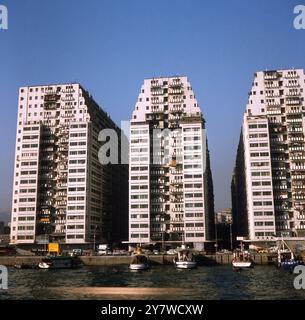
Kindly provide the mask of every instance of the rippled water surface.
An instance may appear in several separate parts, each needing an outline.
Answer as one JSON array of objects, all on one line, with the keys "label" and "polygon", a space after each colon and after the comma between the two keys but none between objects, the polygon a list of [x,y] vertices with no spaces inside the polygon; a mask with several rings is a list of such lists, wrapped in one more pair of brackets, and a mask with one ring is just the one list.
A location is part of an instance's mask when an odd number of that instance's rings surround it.
[{"label": "rippled water surface", "polygon": [[[177,270],[172,266],[155,266],[148,271],[134,272],[130,271],[127,266],[103,267],[87,267],[71,270],[17,270],[9,267],[9,289],[5,291],[0,290],[0,299],[200,299],[204,300],[217,299],[305,299],[305,290],[294,290],[293,282],[295,275],[277,269],[272,266],[257,266],[253,269],[234,272],[230,265],[209,267],[201,266],[194,270]],[[137,291],[137,287],[142,289]]]}]

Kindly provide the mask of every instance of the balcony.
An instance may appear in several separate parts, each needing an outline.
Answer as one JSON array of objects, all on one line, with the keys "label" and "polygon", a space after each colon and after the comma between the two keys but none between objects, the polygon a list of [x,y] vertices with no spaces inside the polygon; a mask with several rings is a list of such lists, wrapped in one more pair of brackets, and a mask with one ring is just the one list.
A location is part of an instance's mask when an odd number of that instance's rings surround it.
[{"label": "balcony", "polygon": [[296,225],[295,229],[296,228],[298,230],[304,230],[305,228],[305,224],[301,225]]},{"label": "balcony", "polygon": [[305,169],[305,165],[293,165],[295,164],[291,165],[291,170],[300,170],[304,171]]},{"label": "balcony", "polygon": [[288,142],[304,142],[304,137],[303,135],[301,136],[289,136],[288,138]]},{"label": "balcony", "polygon": [[291,174],[291,178],[294,180],[305,180],[305,174],[299,173],[298,174],[294,173],[295,174]]},{"label": "balcony", "polygon": [[299,83],[295,80],[292,80],[292,82],[288,82],[286,85],[286,87],[291,88],[297,87],[296,88],[300,87]]},{"label": "balcony", "polygon": [[51,102],[49,101],[45,101],[44,105],[44,109],[47,110],[54,110],[60,107],[60,104],[52,101]]},{"label": "balcony", "polygon": [[55,102],[59,100],[60,99],[60,95],[54,94],[46,94],[44,97],[44,101],[47,102]]},{"label": "balcony", "polygon": [[305,151],[304,145],[303,144],[299,144],[299,145],[290,146],[289,149],[290,152],[303,151]]},{"label": "balcony", "polygon": [[152,107],[151,112],[152,113],[156,114],[157,113],[164,113],[164,108],[158,107],[160,108],[156,108]]},{"label": "balcony", "polygon": [[183,188],[171,188],[170,191],[171,194],[179,194],[183,193],[184,189],[183,191]]},{"label": "balcony", "polygon": [[62,219],[58,220],[55,220],[55,224],[65,224],[66,222],[66,220]]},{"label": "balcony", "polygon": [[170,218],[170,223],[183,223],[184,222],[183,218],[172,218],[171,220]]},{"label": "balcony", "polygon": [[183,85],[180,80],[181,79],[175,79],[177,80],[173,80],[169,85],[170,88],[181,88]]},{"label": "balcony", "polygon": [[176,208],[172,208],[172,212],[183,212],[184,211],[182,207],[174,207]]},{"label": "balcony", "polygon": [[264,74],[264,79],[267,80],[274,80],[278,79],[281,75],[276,71],[266,71]]},{"label": "balcony", "polygon": [[272,88],[278,88],[280,87],[278,82],[272,82],[268,81],[270,82],[265,82],[265,88],[271,89]]},{"label": "balcony", "polygon": [[294,154],[290,156],[290,159],[295,161],[300,160],[305,160],[305,155],[304,154],[298,155],[297,155]]},{"label": "balcony", "polygon": [[162,84],[157,81],[151,81],[151,88],[162,88]]},{"label": "balcony", "polygon": [[299,76],[296,71],[288,71],[288,72],[285,76],[286,79],[294,79],[299,78]]},{"label": "balcony", "polygon": [[183,101],[183,99],[179,97],[180,98],[173,99],[173,98],[168,101],[171,103],[182,103]]},{"label": "balcony", "polygon": [[165,93],[161,90],[156,91],[158,90],[153,90],[155,91],[151,91],[151,94],[153,97],[158,96],[163,96],[164,94]]},{"label": "balcony", "polygon": [[286,104],[289,105],[299,105],[301,104],[301,100],[298,98],[293,98],[295,99],[289,98],[286,99]]},{"label": "balcony", "polygon": [[300,97],[301,95],[301,94],[298,90],[294,90],[290,89],[290,91],[286,93],[286,96],[291,97]]},{"label": "balcony", "polygon": [[175,95],[178,94],[176,95],[183,94],[184,93],[182,89],[180,88],[176,89],[173,89],[169,91],[169,94],[171,95]]},{"label": "balcony", "polygon": [[304,192],[305,186],[305,184],[295,184],[294,183],[293,188],[295,191],[295,193],[302,192]]},{"label": "balcony", "polygon": [[269,107],[278,107],[282,104],[278,101],[269,101],[269,99],[267,99],[266,104],[268,108],[269,111]]},{"label": "balcony", "polygon": [[173,113],[179,113],[184,112],[184,110],[183,106],[173,106],[169,108],[169,111]]}]

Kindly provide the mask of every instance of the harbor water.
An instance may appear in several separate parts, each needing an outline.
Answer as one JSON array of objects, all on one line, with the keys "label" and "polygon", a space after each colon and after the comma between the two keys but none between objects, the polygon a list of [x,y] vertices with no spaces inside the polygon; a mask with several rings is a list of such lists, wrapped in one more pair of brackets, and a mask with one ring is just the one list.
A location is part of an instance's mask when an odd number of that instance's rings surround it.
[{"label": "harbor water", "polygon": [[296,275],[282,270],[278,270],[273,266],[257,266],[253,269],[238,271],[233,271],[230,265],[215,266],[211,267],[201,266],[193,270],[177,270],[172,266],[163,265],[153,266],[149,271],[131,272],[126,264],[119,266],[86,266],[78,269],[48,270],[27,269],[23,270],[8,268],[8,290],[0,290],[0,299],[104,299],[144,299],[148,300],[159,299],[172,299],[176,300],[183,299],[215,300],[226,299],[269,299],[273,300],[286,299],[305,299],[305,290],[295,290],[293,283]]}]

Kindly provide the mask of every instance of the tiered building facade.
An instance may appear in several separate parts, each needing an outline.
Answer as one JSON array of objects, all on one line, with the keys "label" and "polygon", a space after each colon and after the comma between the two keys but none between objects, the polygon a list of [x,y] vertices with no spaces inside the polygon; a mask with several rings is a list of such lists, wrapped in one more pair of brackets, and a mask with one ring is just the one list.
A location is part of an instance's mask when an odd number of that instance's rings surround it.
[{"label": "tiered building facade", "polygon": [[120,130],[110,118],[108,114],[101,109],[88,93],[78,84],[58,84],[42,86],[24,87],[19,89],[18,117],[16,141],[11,231],[11,243],[33,243],[43,241],[52,241],[64,243],[87,243],[95,240],[118,241],[127,237],[128,205],[128,170],[126,165],[102,165],[99,160],[98,155],[101,144],[98,139],[100,131],[105,128],[114,129],[120,138]]},{"label": "tiered building facade", "polygon": [[260,72],[255,74],[246,111],[244,115],[242,130],[238,151],[235,170],[232,182],[233,223],[235,235],[245,236],[252,240],[271,240],[277,237],[305,237],[305,101],[305,78],[303,69],[291,69]]},{"label": "tiered building facade", "polygon": [[130,138],[129,201],[129,241],[133,243],[182,242],[193,243],[195,247],[201,248],[205,243],[214,237],[214,222],[213,189],[205,130],[205,122],[191,86],[186,77],[169,77],[163,78],[145,79],[143,84],[131,119]]}]

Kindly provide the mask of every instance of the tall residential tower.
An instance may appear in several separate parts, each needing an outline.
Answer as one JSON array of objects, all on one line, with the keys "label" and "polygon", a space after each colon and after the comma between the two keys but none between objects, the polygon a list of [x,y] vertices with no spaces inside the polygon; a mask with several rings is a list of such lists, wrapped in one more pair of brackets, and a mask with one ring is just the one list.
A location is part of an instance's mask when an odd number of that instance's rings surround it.
[{"label": "tall residential tower", "polygon": [[114,129],[120,138],[120,130],[110,118],[108,114],[103,111],[86,91],[78,84],[58,84],[41,86],[23,87],[19,89],[18,118],[16,140],[12,213],[11,226],[11,243],[38,243],[46,240],[71,244],[75,243],[79,244],[95,241],[118,241],[127,236],[128,202],[128,170],[126,166],[116,165],[102,165],[99,161],[98,154],[101,144],[98,139],[99,133],[104,128]]},{"label": "tall residential tower", "polygon": [[305,101],[305,80],[304,71],[299,69],[258,72],[255,74],[246,110],[244,115],[241,135],[238,150],[235,170],[232,182],[233,223],[235,235],[245,236],[252,240],[271,240],[275,237],[305,237]]},{"label": "tall residential tower", "polygon": [[209,160],[209,156],[205,131],[205,122],[191,86],[186,77],[169,77],[163,78],[145,79],[132,116],[130,132],[129,209],[129,239],[131,243],[181,242],[193,243],[195,247],[202,248],[205,242],[214,238],[214,223],[213,188]]}]

